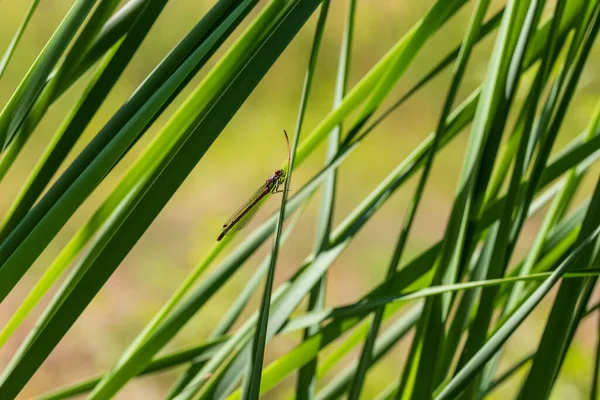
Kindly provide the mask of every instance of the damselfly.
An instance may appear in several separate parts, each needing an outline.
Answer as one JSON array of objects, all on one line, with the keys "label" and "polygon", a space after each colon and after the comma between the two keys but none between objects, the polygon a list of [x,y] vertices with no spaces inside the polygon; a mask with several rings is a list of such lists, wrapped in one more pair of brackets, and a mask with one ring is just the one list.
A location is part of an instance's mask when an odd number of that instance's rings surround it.
[{"label": "damselfly", "polygon": [[[274,194],[284,191],[278,188],[284,183],[286,178],[286,171],[282,169],[277,169],[265,182],[227,221],[223,226],[221,233],[216,240],[219,241],[226,235],[232,234],[242,229],[249,224],[266,198],[269,193]],[[290,165],[291,150],[288,136],[285,130],[284,131],[288,152],[288,166],[287,170],[289,171]]]}]

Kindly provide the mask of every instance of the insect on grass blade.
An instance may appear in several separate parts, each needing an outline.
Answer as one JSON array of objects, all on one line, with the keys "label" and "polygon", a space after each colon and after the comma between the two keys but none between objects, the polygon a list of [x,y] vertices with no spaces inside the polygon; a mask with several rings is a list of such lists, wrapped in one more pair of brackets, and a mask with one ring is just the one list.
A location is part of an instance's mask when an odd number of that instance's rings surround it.
[{"label": "insect on grass blade", "polygon": [[[278,188],[285,182],[286,176],[286,171],[282,169],[277,169],[265,182],[262,186],[258,188],[250,198],[231,216],[223,226],[221,233],[216,240],[219,241],[226,235],[232,234],[242,229],[248,225],[264,202],[269,193],[273,194],[283,192]],[[291,155],[289,139],[286,131],[284,130],[288,151],[288,171],[290,166],[290,159]]]}]

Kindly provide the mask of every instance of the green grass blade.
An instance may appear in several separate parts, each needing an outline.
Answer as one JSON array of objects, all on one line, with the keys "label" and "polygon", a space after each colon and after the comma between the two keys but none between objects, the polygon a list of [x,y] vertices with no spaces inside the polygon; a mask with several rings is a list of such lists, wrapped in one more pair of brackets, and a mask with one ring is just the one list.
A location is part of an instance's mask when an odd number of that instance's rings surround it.
[{"label": "green grass blade", "polygon": [[63,20],[14,93],[0,114],[0,152],[4,151],[21,125],[28,112],[45,85],[46,80],[80,27],[95,4],[95,0],[77,0],[73,5]]},{"label": "green grass blade", "polygon": [[[600,377],[600,343],[597,343],[596,348],[596,352],[595,356],[594,367],[592,375],[592,384],[590,390],[590,399],[596,398],[600,395],[600,391],[598,385],[598,381]],[[598,323],[597,330],[599,333],[598,338],[600,338],[600,320]]]},{"label": "green grass blade", "polygon": [[[82,54],[78,64],[74,66],[73,72],[64,77],[54,96],[54,101],[58,98],[76,81],[100,59],[117,43],[121,41],[128,32],[147,4],[147,0],[130,0],[121,6],[110,18],[98,33],[93,42],[87,46]],[[54,72],[49,80],[54,79],[55,74]]]},{"label": "green grass blade", "polygon": [[[274,234],[274,239],[264,288],[253,340],[252,348],[248,370],[242,394],[242,398],[246,400],[259,398],[260,386],[266,344],[271,335],[268,335],[269,316],[271,303],[271,294],[273,287],[276,266],[280,245],[281,234],[282,230],[286,204],[291,182],[293,167],[293,162],[295,158],[303,116],[303,107],[301,107],[300,116],[297,124],[292,142],[290,164],[286,176],[278,219]],[[303,98],[307,98],[308,93],[303,93]]]},{"label": "green grass blade", "polygon": [[[319,254],[322,249],[327,249],[329,245],[335,198],[337,178],[337,170],[331,170],[324,179],[319,213],[317,223],[316,238],[314,254]],[[351,54],[352,40],[354,27],[355,1],[349,0],[347,4],[346,19],[343,32],[342,43],[338,63],[338,70],[334,92],[333,109],[339,107],[346,92]],[[316,379],[317,358],[299,369],[296,387],[296,399],[314,399],[316,384]],[[329,0],[322,4],[322,9],[318,22],[306,79],[305,88],[309,85],[309,78],[312,79],[329,6]],[[310,292],[308,300],[308,310],[319,310],[324,307],[326,292],[326,280],[328,276],[324,275]],[[329,135],[326,156],[326,163],[332,162],[339,151],[339,145],[341,134],[341,125],[339,123]],[[305,329],[304,338],[308,337],[321,328],[317,325]],[[302,103],[298,119],[299,126],[304,118],[307,103]],[[303,96],[303,100],[307,97]]]},{"label": "green grass blade", "polygon": [[18,43],[39,3],[39,0],[31,0],[29,7],[23,20],[12,39],[2,57],[0,60],[0,78],[1,78],[9,62],[12,55],[18,44]]},{"label": "green grass blade", "polygon": [[[197,346],[175,352],[156,358],[143,370],[139,373],[138,377],[176,367],[191,361],[203,364],[207,362],[220,348],[227,337],[223,336]],[[61,389],[58,389],[50,393],[41,395],[38,400],[59,400],[72,397],[89,392],[101,381],[103,375],[98,375]]]}]

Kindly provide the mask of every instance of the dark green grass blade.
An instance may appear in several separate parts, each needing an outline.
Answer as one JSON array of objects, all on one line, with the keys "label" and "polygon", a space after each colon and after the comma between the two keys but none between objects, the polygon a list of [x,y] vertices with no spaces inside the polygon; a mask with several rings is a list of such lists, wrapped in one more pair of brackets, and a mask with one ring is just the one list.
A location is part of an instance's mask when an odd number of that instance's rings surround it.
[{"label": "dark green grass blade", "polygon": [[[249,359],[248,370],[242,394],[242,398],[246,400],[255,399],[259,399],[260,387],[265,350],[267,342],[272,335],[268,335],[269,316],[271,307],[271,295],[273,288],[276,267],[280,244],[286,205],[291,182],[293,167],[299,140],[299,136],[304,112],[303,107],[301,107],[299,119],[295,131],[292,142],[291,151],[291,155],[283,192],[277,223],[275,229],[272,249],[260,307],[253,340],[251,353]],[[305,18],[309,17],[314,9],[309,8]],[[303,92],[302,97],[306,100],[308,93]]]},{"label": "dark green grass blade", "polygon": [[[78,64],[74,66],[72,73],[62,77],[62,82],[55,94],[55,99],[60,97],[66,90],[100,59],[117,43],[128,33],[131,27],[149,0],[129,0],[118,9],[110,18],[102,28],[91,44],[87,47],[82,55]],[[54,73],[50,76],[54,79]]]},{"label": "dark green grass blade", "polygon": [[600,318],[597,324],[597,334],[598,332],[597,338],[598,342],[596,344],[596,351],[593,370],[592,375],[592,384],[590,390],[590,399],[597,399],[600,395],[600,391],[598,381],[600,377]]}]

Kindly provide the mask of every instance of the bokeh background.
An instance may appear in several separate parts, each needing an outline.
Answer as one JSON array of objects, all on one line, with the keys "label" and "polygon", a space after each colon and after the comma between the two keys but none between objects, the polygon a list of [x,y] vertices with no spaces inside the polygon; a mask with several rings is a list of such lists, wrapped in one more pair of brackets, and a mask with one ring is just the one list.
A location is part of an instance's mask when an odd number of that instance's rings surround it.
[{"label": "bokeh background", "polygon": [[[286,159],[282,129],[294,130],[299,99],[316,20],[316,13],[287,49],[130,254],[23,391],[23,399],[109,369],[213,243],[224,220]],[[450,71],[445,71],[384,121],[340,167],[334,225],[339,222],[434,128],[446,93]],[[383,279],[399,227],[415,185],[414,178],[379,211],[329,271],[327,305],[351,303]],[[79,152],[157,64],[212,5],[213,1],[171,0],[140,49],[71,154]],[[349,87],[353,86],[431,6],[433,1],[358,0]],[[4,324],[51,261],[124,174],[128,167],[207,72],[204,68],[72,218],[8,298],[0,306],[0,325]],[[444,232],[468,135],[462,134],[438,155],[410,240],[407,257],[437,241]],[[71,0],[42,0],[5,74],[0,80],[0,105],[4,105],[71,5]],[[0,217],[4,214],[62,120],[84,88],[89,72],[51,108],[0,187]],[[303,135],[308,133],[331,108],[340,42],[346,10],[346,1],[332,1]],[[555,399],[581,399],[590,384],[594,348],[597,337],[597,321],[591,317],[580,329],[554,392]],[[169,345],[170,349],[201,342],[209,333],[268,251],[268,246],[254,256]],[[388,104],[397,99],[461,41],[473,4],[468,4],[431,40],[395,88]],[[596,44],[556,145],[557,149],[583,130],[600,94],[600,47]],[[299,222],[280,255],[275,283],[287,279],[313,247],[318,196],[315,197]],[[546,316],[542,305],[508,342],[505,360],[513,360],[536,347]],[[162,399],[179,370],[138,378],[117,396],[121,399]],[[407,347],[406,343],[397,347],[369,374],[364,393],[365,398],[381,390],[400,373]],[[482,82],[493,41],[493,34],[476,47],[458,99],[462,100]],[[29,4],[21,0],[0,1],[0,52],[6,48]],[[293,174],[292,189],[297,188],[323,166],[325,145]],[[37,309],[0,353],[0,368],[6,364],[41,312]],[[300,341],[300,335],[288,335],[269,342],[265,363],[272,360]],[[528,247],[541,219],[539,215],[526,225],[515,258]],[[264,398],[287,398],[295,385],[292,378]],[[258,224],[277,207],[278,201],[270,200],[247,230]],[[510,382],[494,393],[499,400],[515,392]],[[590,191],[591,178],[598,175],[599,168],[593,167],[579,197]],[[233,40],[263,5],[264,0],[233,35]],[[231,38],[209,63],[209,68],[232,42]],[[259,298],[252,299],[245,316],[259,304]],[[504,2],[495,2],[492,11],[497,10]],[[236,241],[248,233],[242,231]]]}]

